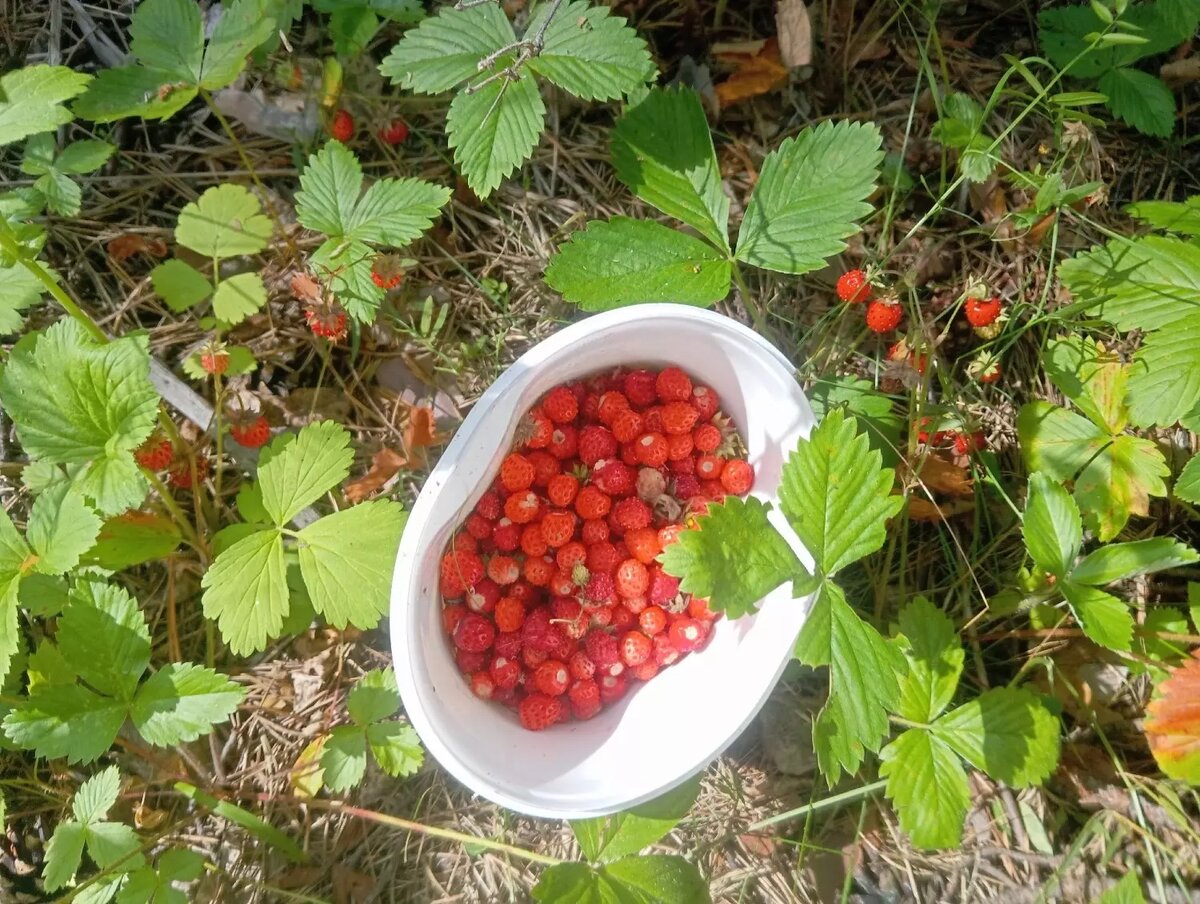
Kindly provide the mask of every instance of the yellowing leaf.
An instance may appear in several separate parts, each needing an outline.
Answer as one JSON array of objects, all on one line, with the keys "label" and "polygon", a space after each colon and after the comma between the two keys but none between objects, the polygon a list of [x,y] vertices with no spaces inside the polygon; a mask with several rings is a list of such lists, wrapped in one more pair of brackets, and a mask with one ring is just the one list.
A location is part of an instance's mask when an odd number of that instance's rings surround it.
[{"label": "yellowing leaf", "polygon": [[766,41],[758,52],[753,54],[735,54],[721,55],[726,61],[736,63],[737,68],[729,78],[715,86],[717,97],[723,109],[735,103],[768,93],[787,81],[789,69],[782,63],[778,39],[772,38]]},{"label": "yellowing leaf", "polygon": [[1151,751],[1160,767],[1169,777],[1200,785],[1200,651],[1193,651],[1193,658],[1172,670],[1168,677],[1159,684],[1156,695],[1147,708],[1148,716],[1144,728]]}]

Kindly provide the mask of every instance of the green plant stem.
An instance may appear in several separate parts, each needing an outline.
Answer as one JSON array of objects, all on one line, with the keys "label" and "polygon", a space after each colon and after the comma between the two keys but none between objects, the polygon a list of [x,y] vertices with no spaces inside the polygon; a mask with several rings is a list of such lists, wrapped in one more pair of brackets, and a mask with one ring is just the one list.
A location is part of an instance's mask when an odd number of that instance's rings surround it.
[{"label": "green plant stem", "polygon": [[825,798],[753,823],[744,830],[745,834],[756,832],[771,826],[813,813],[843,805],[873,795],[886,787],[886,779],[878,781]]},{"label": "green plant stem", "polygon": [[40,262],[23,254],[20,248],[8,233],[6,228],[0,231],[0,249],[15,259],[40,281],[46,290],[67,312],[75,320],[91,335],[103,344],[110,341],[108,336],[82,308],[54,279]]},{"label": "green plant stem", "polygon": [[209,548],[192,525],[156,474],[143,470],[148,481],[158,494],[163,505],[172,519],[179,527],[189,545],[193,547],[205,560],[211,557],[211,552]]},{"label": "green plant stem", "polygon": [[452,830],[429,826],[405,819],[350,805],[334,800],[313,799],[302,802],[308,807],[347,814],[358,818],[407,831],[480,847],[548,866],[555,866],[565,861],[490,839],[473,836]]},{"label": "green plant stem", "polygon": [[735,260],[731,260],[731,274],[746,307],[750,312],[753,318],[756,331],[766,335],[766,328],[765,317],[761,309],[752,296],[741,270],[739,263]]}]

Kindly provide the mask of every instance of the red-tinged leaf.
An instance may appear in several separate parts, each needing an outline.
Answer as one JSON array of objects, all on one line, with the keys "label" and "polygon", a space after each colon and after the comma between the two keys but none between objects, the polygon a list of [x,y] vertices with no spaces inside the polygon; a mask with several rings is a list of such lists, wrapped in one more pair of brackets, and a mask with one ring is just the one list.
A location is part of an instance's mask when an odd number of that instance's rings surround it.
[{"label": "red-tinged leaf", "polygon": [[371,469],[363,476],[346,484],[344,490],[347,500],[356,504],[371,496],[380,489],[402,468],[408,464],[408,459],[396,451],[385,447],[373,455]]},{"label": "red-tinged leaf", "polygon": [[319,302],[322,298],[322,291],[318,282],[305,272],[296,271],[290,278],[289,283],[291,291],[298,301],[308,304]]},{"label": "red-tinged leaf", "polygon": [[141,235],[126,233],[115,237],[108,242],[106,248],[111,259],[116,262],[122,262],[139,253],[145,253],[157,258],[161,258],[166,256],[168,249],[166,245],[162,240]]},{"label": "red-tinged leaf", "polygon": [[753,54],[733,54],[721,55],[726,61],[735,63],[737,68],[729,78],[714,87],[721,107],[725,108],[735,103],[768,93],[786,82],[790,70],[782,63],[779,42],[775,37],[766,41],[758,52]]},{"label": "red-tinged leaf", "polygon": [[1151,750],[1163,772],[1173,778],[1200,785],[1200,650],[1193,652],[1193,658],[1172,670],[1168,677],[1159,684],[1155,697],[1147,708],[1148,717],[1144,727]]}]

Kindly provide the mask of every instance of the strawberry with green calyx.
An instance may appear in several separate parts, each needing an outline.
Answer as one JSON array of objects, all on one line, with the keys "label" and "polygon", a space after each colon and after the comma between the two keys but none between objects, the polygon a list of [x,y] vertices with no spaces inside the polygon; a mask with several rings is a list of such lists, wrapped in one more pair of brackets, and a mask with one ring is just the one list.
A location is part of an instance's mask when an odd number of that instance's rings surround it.
[{"label": "strawberry with green calyx", "polygon": [[230,358],[223,343],[214,339],[199,350],[198,357],[202,369],[211,375],[219,375],[225,373],[229,366]]},{"label": "strawberry with green calyx", "polygon": [[969,364],[967,369],[968,375],[980,382],[988,384],[997,382],[1002,375],[1002,367],[998,356],[985,352],[980,355]]},{"label": "strawberry with green calyx", "polygon": [[867,274],[862,269],[853,269],[844,273],[838,278],[835,291],[841,301],[851,304],[864,302],[869,300],[872,292],[872,287]]},{"label": "strawberry with green calyx", "polygon": [[886,333],[898,327],[903,317],[903,310],[895,296],[884,297],[868,302],[866,310],[866,326],[873,332],[880,334]]},{"label": "strawberry with green calyx", "polygon": [[345,311],[337,301],[323,299],[316,302],[306,309],[304,313],[304,318],[314,335],[334,341],[341,339],[347,334],[347,316]]},{"label": "strawberry with green calyx", "polygon": [[135,459],[140,466],[150,471],[157,472],[165,470],[170,467],[174,459],[174,449],[170,440],[160,435],[155,435],[150,438],[134,453]]},{"label": "strawberry with green calyx", "polygon": [[230,417],[230,436],[236,442],[246,448],[253,449],[260,448],[268,442],[271,436],[270,427],[265,416],[250,412],[246,412]]}]

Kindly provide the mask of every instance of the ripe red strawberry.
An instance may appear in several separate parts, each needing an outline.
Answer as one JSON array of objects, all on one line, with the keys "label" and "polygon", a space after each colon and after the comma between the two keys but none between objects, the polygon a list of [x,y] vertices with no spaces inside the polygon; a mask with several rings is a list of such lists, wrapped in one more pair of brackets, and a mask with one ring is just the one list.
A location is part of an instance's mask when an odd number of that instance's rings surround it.
[{"label": "ripe red strawberry", "polygon": [[494,524],[476,513],[472,513],[466,520],[465,525],[467,532],[477,540],[483,541],[491,538]]},{"label": "ripe red strawberry", "polygon": [[378,130],[378,136],[385,143],[393,146],[401,144],[405,142],[409,135],[409,126],[402,120],[398,119]]},{"label": "ripe red strawberry", "polygon": [[533,670],[549,658],[549,652],[530,646],[522,646],[521,655],[522,662],[526,670]]},{"label": "ripe red strawberry", "polygon": [[456,647],[467,652],[482,653],[491,647],[495,638],[496,628],[492,621],[485,617],[473,612],[466,612],[458,622],[455,628],[453,638]]},{"label": "ripe red strawberry", "polygon": [[649,506],[639,498],[631,496],[618,501],[613,509],[613,519],[620,528],[622,533],[633,530],[648,527],[652,520],[653,514]]},{"label": "ripe red strawberry", "polygon": [[865,273],[860,268],[844,272],[837,281],[836,290],[838,296],[843,302],[852,303],[859,303],[869,299],[872,288]]},{"label": "ripe red strawberry", "polygon": [[610,431],[605,427],[593,424],[583,427],[579,434],[578,455],[581,461],[589,467],[593,466],[602,459],[610,459],[614,457],[618,450],[617,442]]},{"label": "ripe red strawberry", "polygon": [[347,314],[336,302],[306,309],[304,313],[304,318],[314,335],[334,341],[343,338],[347,331]]},{"label": "ripe red strawberry", "polygon": [[985,449],[987,445],[985,434],[981,431],[976,431],[969,434],[963,433],[956,433],[954,440],[954,450],[959,455],[966,455],[973,451],[977,451]]},{"label": "ripe red strawberry", "polygon": [[660,467],[667,461],[669,449],[666,439],[661,433],[646,433],[635,442],[639,463],[654,468]]},{"label": "ripe red strawberry", "polygon": [[553,477],[562,472],[562,463],[547,451],[534,449],[529,451],[526,456],[534,468],[534,475],[533,486],[537,488],[546,488]]},{"label": "ripe red strawberry", "polygon": [[371,277],[373,284],[386,291],[396,287],[404,280],[405,272],[401,259],[398,255],[388,254],[379,254],[372,263]]},{"label": "ripe red strawberry", "polygon": [[[168,484],[172,487],[180,489],[193,489],[193,472],[188,462],[185,460],[174,465],[168,473]],[[195,458],[195,482],[202,485],[208,473],[208,460],[204,458]]]},{"label": "ripe red strawberry", "polygon": [[615,703],[623,696],[627,689],[627,682],[623,675],[606,675],[600,679],[599,683],[601,702],[608,704]]},{"label": "ripe red strawberry", "polygon": [[139,465],[150,471],[158,472],[169,468],[174,458],[174,452],[171,440],[164,438],[156,439],[152,437],[135,452],[135,459]]},{"label": "ripe red strawberry", "polygon": [[643,433],[664,433],[665,430],[662,419],[662,406],[655,405],[642,412],[643,420]]},{"label": "ripe red strawberry", "polygon": [[696,450],[703,453],[710,453],[715,452],[722,442],[722,436],[719,428],[710,423],[702,423],[695,428],[692,434],[693,445]]},{"label": "ripe red strawberry", "polygon": [[540,525],[542,535],[547,545],[552,549],[556,549],[571,541],[574,534],[577,520],[575,514],[565,511],[550,511],[543,516]]},{"label": "ripe red strawberry", "polygon": [[550,443],[547,450],[552,456],[561,461],[573,458],[576,454],[578,446],[578,432],[575,427],[567,424],[557,425],[552,433]]},{"label": "ripe red strawberry", "polygon": [[523,579],[535,588],[548,586],[557,569],[552,559],[547,556],[526,558],[523,568]]},{"label": "ripe red strawberry", "polygon": [[581,540],[586,545],[592,545],[609,540],[611,533],[610,529],[606,521],[601,519],[593,519],[584,521],[581,531]]},{"label": "ripe red strawberry", "polygon": [[657,564],[651,570],[651,577],[648,595],[650,603],[657,605],[664,605],[674,599],[679,591],[679,579],[666,574]]},{"label": "ripe red strawberry", "polygon": [[698,421],[698,413],[692,405],[685,401],[674,401],[663,404],[661,414],[662,422],[665,433],[675,435],[689,434]]},{"label": "ripe red strawberry", "polygon": [[202,368],[209,374],[218,375],[225,373],[228,368],[230,360],[229,354],[221,348],[210,346],[201,351],[199,360]]},{"label": "ripe red strawberry", "polygon": [[500,517],[502,510],[502,505],[498,494],[494,491],[489,491],[484,493],[476,504],[474,512],[489,521],[495,521]]},{"label": "ripe red strawberry", "polygon": [[541,524],[535,521],[525,525],[522,529],[520,545],[522,553],[530,557],[539,557],[545,555],[549,552],[549,546],[541,529]]},{"label": "ripe red strawberry", "polygon": [[589,719],[596,715],[602,707],[600,689],[597,682],[588,677],[574,681],[568,691],[568,697],[572,712],[577,719],[584,720]]},{"label": "ripe red strawberry", "polygon": [[968,298],[964,304],[964,314],[971,326],[977,328],[986,327],[995,322],[1001,313],[1002,305],[1001,301],[997,296],[988,299]]},{"label": "ripe red strawberry", "polygon": [[653,644],[650,637],[637,630],[631,630],[624,634],[621,640],[621,659],[626,666],[633,667],[641,664],[650,659],[653,653]]},{"label": "ripe red strawberry", "polygon": [[564,715],[563,703],[556,697],[540,693],[530,693],[519,703],[518,712],[521,723],[527,730],[540,731],[550,727],[563,719]]},{"label": "ripe red strawberry", "polygon": [[579,490],[579,480],[571,474],[559,473],[550,479],[547,485],[547,496],[553,505],[561,507],[571,506]]},{"label": "ripe red strawberry", "polygon": [[466,591],[465,602],[468,608],[472,611],[483,614],[492,613],[501,597],[501,591],[499,585],[494,581],[486,577],[477,581],[474,586]]},{"label": "ripe red strawberry", "polygon": [[654,660],[661,667],[669,666],[678,660],[681,654],[671,641],[667,632],[654,636]]},{"label": "ripe red strawberry", "polygon": [[643,421],[641,416],[633,410],[626,408],[615,415],[611,424],[611,430],[615,439],[622,444],[635,440],[643,431]]},{"label": "ripe red strawberry", "polygon": [[489,666],[489,675],[495,687],[500,689],[515,688],[520,679],[522,671],[521,664],[514,659],[497,654],[492,660]]},{"label": "ripe red strawberry", "polygon": [[482,699],[492,699],[496,687],[489,673],[481,671],[477,671],[469,676],[469,681],[472,692],[478,697]]},{"label": "ripe red strawberry", "polygon": [[548,418],[556,424],[568,424],[574,421],[579,412],[579,403],[574,393],[568,387],[560,386],[549,392],[542,402],[542,408]]},{"label": "ripe red strawberry", "polygon": [[521,527],[506,517],[504,517],[497,521],[492,533],[492,541],[498,549],[504,552],[513,552],[519,547],[521,534]]},{"label": "ripe red strawberry", "polygon": [[[668,462],[672,464],[680,462],[692,462],[691,456],[694,450],[694,444],[690,431],[680,434],[667,435],[668,451]],[[683,465],[685,471],[689,465]],[[690,466],[694,469],[694,464]]]},{"label": "ripe red strawberry", "polygon": [[493,644],[493,650],[497,656],[503,656],[510,659],[516,659],[521,653],[523,642],[520,634],[513,632],[502,632],[497,634],[496,638]]},{"label": "ripe red strawberry", "polygon": [[714,480],[719,479],[726,465],[726,460],[716,455],[706,453],[696,458],[695,476],[701,480]]},{"label": "ripe red strawberry", "polygon": [[594,629],[587,634],[584,639],[584,646],[586,653],[598,669],[611,665],[619,661],[620,653],[620,647],[616,638],[604,631]]},{"label": "ripe red strawberry", "polygon": [[618,498],[631,495],[635,491],[637,475],[633,468],[618,460],[607,460],[591,474],[591,483],[604,494],[614,498]]},{"label": "ripe red strawberry", "polygon": [[616,390],[607,390],[600,396],[597,405],[597,419],[603,424],[610,427],[618,415],[629,410],[629,401],[624,394]]},{"label": "ripe red strawberry", "polygon": [[690,377],[678,367],[666,367],[657,375],[655,386],[658,399],[664,403],[675,401],[686,401],[690,399],[693,387]]},{"label": "ripe red strawberry", "polygon": [[584,589],[584,596],[590,601],[595,604],[609,603],[615,600],[616,593],[614,581],[612,575],[606,572],[592,572]]},{"label": "ripe red strawberry", "polygon": [[481,558],[475,553],[462,550],[457,550],[443,556],[440,567],[441,591],[446,598],[455,599],[463,595],[466,588],[471,587],[484,576],[484,566]]},{"label": "ripe red strawberry", "polygon": [[640,599],[646,593],[649,586],[650,578],[646,565],[635,559],[631,558],[623,561],[616,569],[614,579],[616,590],[619,596],[627,600]]},{"label": "ripe red strawberry", "polygon": [[568,662],[568,668],[573,678],[577,680],[582,680],[592,678],[596,671],[595,663],[590,658],[585,651],[581,650],[574,653],[570,658]]},{"label": "ripe red strawberry", "polygon": [[550,696],[558,696],[565,693],[570,683],[570,675],[566,665],[562,662],[554,659],[548,659],[535,670],[532,676],[533,686],[539,691]]},{"label": "ripe red strawberry", "polygon": [[506,586],[515,582],[520,578],[521,568],[514,558],[503,555],[492,555],[486,565],[487,577],[500,586]]},{"label": "ripe red strawberry", "polygon": [[558,568],[565,572],[569,573],[576,567],[585,563],[587,555],[587,547],[579,541],[571,541],[559,548],[555,557]]},{"label": "ripe red strawberry", "polygon": [[673,494],[678,501],[686,503],[694,497],[700,496],[701,492],[701,488],[700,481],[693,475],[685,475],[678,475],[674,480],[674,492]]},{"label": "ripe red strawberry", "polygon": [[525,607],[520,601],[510,596],[503,596],[496,602],[493,613],[493,617],[498,630],[505,633],[517,632],[521,627],[525,619]]},{"label": "ripe red strawberry", "polygon": [[575,510],[582,519],[591,520],[605,517],[608,513],[612,504],[611,498],[595,486],[588,485],[581,488],[575,499]]},{"label": "ripe red strawberry", "polygon": [[643,682],[648,681],[657,675],[660,670],[659,666],[653,657],[645,662],[631,669],[630,673],[635,678]]},{"label": "ripe red strawberry", "polygon": [[247,448],[260,448],[270,440],[270,428],[266,418],[260,415],[247,424],[233,424],[230,429],[230,435],[238,443]]},{"label": "ripe red strawberry", "polygon": [[463,675],[468,676],[479,671],[484,668],[487,663],[487,655],[482,652],[477,652],[455,649],[455,658],[458,669]]},{"label": "ripe red strawberry", "polygon": [[648,370],[636,370],[626,374],[622,387],[627,398],[631,405],[642,408],[652,405],[657,401],[656,381],[658,376],[653,372]]},{"label": "ripe red strawberry", "polygon": [[635,559],[645,565],[651,564],[661,551],[662,547],[658,537],[658,532],[648,527],[641,529],[628,531],[623,538],[630,555]]},{"label": "ripe red strawberry", "polygon": [[719,478],[722,486],[727,493],[740,496],[750,491],[753,484],[754,472],[748,462],[740,459],[728,461],[722,470]]},{"label": "ripe red strawberry", "polygon": [[541,510],[541,504],[537,494],[529,490],[515,492],[505,500],[504,511],[506,517],[511,521],[517,524],[526,524],[536,520]]},{"label": "ripe red strawberry", "polygon": [[523,420],[518,432],[521,441],[525,447],[532,449],[545,449],[550,445],[554,429],[553,423],[544,412],[539,409],[534,409],[527,414]]},{"label": "ripe red strawberry", "polygon": [[872,331],[878,333],[886,333],[896,328],[902,320],[903,314],[903,308],[897,303],[880,300],[873,300],[868,303],[866,311],[866,325]]},{"label": "ripe red strawberry", "polygon": [[600,542],[588,547],[586,563],[587,569],[592,573],[600,572],[611,575],[626,555],[621,553],[612,542]]},{"label": "ripe red strawberry", "polygon": [[524,648],[545,651],[556,648],[559,642],[559,628],[552,623],[550,610],[546,606],[541,606],[527,613],[521,629],[521,636]]},{"label": "ripe red strawberry", "polygon": [[676,649],[684,653],[694,651],[702,646],[707,636],[701,621],[688,617],[684,617],[676,620],[670,627],[668,632],[669,640]]},{"label": "ripe red strawberry", "polygon": [[648,606],[639,614],[638,621],[640,630],[647,636],[652,637],[661,633],[667,629],[668,619],[665,610],[658,606]]},{"label": "ripe red strawberry", "polygon": [[697,411],[701,421],[709,421],[719,410],[719,399],[715,391],[707,386],[699,385],[694,387],[692,392],[691,403]]},{"label": "ripe red strawberry", "polygon": [[344,109],[338,109],[329,125],[329,133],[332,138],[343,143],[349,142],[355,134],[355,123],[351,114]]},{"label": "ripe red strawberry", "polygon": [[499,479],[502,486],[507,492],[512,493],[528,489],[534,484],[535,470],[533,465],[528,458],[520,453],[509,453],[502,462],[499,475]]}]

